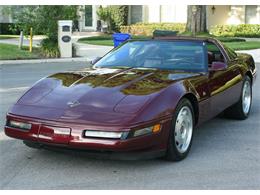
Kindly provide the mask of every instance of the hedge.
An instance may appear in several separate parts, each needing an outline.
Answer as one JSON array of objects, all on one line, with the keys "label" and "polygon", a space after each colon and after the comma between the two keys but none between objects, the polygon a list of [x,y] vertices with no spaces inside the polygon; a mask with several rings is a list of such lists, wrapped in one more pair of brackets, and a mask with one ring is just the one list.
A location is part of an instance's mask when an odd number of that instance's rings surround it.
[{"label": "hedge", "polygon": [[110,14],[111,20],[110,18],[111,25],[111,29],[114,31],[118,32],[120,30],[120,26],[125,25],[127,24],[128,8],[128,6],[122,5],[114,5],[110,6]]},{"label": "hedge", "polygon": [[154,30],[171,30],[175,31],[184,32],[185,30],[186,24],[184,23],[136,23],[138,24],[134,24],[127,26],[121,26],[120,28],[120,32],[125,33],[129,33],[133,35],[143,35],[150,36],[152,35]]},{"label": "hedge", "polygon": [[0,23],[0,34],[11,35],[19,35],[19,29],[15,28],[16,27],[15,24],[11,23]]},{"label": "hedge", "polygon": [[210,33],[216,36],[235,37],[260,37],[260,24],[241,24],[239,25],[217,25],[213,27],[210,31]]},{"label": "hedge", "polygon": [[59,53],[58,43],[52,42],[54,41],[48,38],[46,38],[41,41],[41,45],[40,49],[43,56],[49,58],[56,58],[60,57],[60,51]]}]

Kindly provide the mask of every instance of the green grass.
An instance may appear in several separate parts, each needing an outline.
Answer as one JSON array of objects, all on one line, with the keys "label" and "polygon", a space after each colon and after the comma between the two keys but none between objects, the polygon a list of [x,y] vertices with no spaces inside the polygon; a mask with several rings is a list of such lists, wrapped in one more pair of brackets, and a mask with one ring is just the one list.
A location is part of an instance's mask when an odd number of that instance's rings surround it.
[{"label": "green grass", "polygon": [[93,45],[108,46],[113,46],[113,41],[110,39],[106,40],[88,40],[81,41],[79,42],[89,44]]},{"label": "green grass", "polygon": [[33,52],[31,54],[28,50],[28,47],[23,47],[21,50],[15,45],[0,43],[0,60],[9,60],[26,59],[33,59],[42,58],[42,56],[41,56],[38,48],[33,48]]},{"label": "green grass", "polygon": [[17,38],[20,36],[18,35],[0,35],[0,41],[2,39],[6,39]]},{"label": "green grass", "polygon": [[245,42],[231,42],[223,43],[234,50],[243,50],[258,49],[260,48],[260,41],[249,41]]},{"label": "green grass", "polygon": [[[235,50],[245,50],[256,49],[260,48],[260,42],[256,41],[244,41],[246,40],[239,38],[227,37],[213,37],[219,39],[220,41],[224,42],[224,44],[231,48]],[[79,39],[78,42],[83,43],[95,45],[112,46],[113,46],[113,42],[112,37],[111,35],[101,35],[103,36],[98,36],[83,38]],[[141,39],[150,38],[152,37],[142,36],[133,36],[133,39]],[[214,36],[212,36],[207,33],[202,33],[195,35],[200,37],[203,36],[208,37],[208,36],[212,37]],[[191,34],[189,33],[184,33],[180,35],[188,36]]]}]

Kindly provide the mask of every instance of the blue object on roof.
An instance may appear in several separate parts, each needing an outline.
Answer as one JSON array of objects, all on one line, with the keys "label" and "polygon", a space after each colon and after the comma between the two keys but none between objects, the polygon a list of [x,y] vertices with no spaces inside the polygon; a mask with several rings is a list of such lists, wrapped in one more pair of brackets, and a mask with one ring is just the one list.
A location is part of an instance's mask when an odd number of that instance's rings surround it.
[{"label": "blue object on roof", "polygon": [[131,39],[131,35],[126,33],[115,33],[111,36],[113,36],[114,47],[116,47],[120,45],[122,43],[128,40],[129,39]]}]

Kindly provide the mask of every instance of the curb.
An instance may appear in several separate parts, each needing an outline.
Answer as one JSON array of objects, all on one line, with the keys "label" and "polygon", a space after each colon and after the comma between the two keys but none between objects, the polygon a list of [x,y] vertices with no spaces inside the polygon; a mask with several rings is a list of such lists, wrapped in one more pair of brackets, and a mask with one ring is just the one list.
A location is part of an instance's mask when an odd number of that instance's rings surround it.
[{"label": "curb", "polygon": [[77,58],[64,58],[50,59],[52,58],[46,59],[35,59],[19,60],[0,60],[0,65],[15,64],[24,64],[41,63],[58,62],[84,62],[91,61],[92,59],[85,57],[79,57]]}]

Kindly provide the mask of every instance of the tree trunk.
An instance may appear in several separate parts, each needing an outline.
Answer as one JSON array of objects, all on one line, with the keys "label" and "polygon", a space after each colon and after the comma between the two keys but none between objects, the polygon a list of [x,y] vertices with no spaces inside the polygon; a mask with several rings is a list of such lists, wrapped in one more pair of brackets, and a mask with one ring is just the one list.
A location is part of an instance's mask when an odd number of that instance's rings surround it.
[{"label": "tree trunk", "polygon": [[207,32],[206,25],[206,5],[188,5],[187,16],[186,32],[187,31],[192,32],[194,36],[196,32]]},{"label": "tree trunk", "polygon": [[191,33],[192,29],[191,30],[192,27],[191,26],[193,14],[192,16],[192,5],[188,5],[187,10],[187,20],[186,27],[186,31],[190,31]]}]

